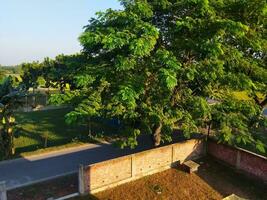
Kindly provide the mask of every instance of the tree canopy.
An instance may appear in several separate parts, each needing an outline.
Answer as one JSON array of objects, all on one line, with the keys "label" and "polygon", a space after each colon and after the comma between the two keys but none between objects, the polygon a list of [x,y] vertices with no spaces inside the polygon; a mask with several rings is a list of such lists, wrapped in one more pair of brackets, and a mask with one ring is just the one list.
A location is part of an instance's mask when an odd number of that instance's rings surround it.
[{"label": "tree canopy", "polygon": [[[122,134],[126,137],[121,142],[121,146],[129,146],[133,147],[137,145],[137,136],[141,133],[147,133],[152,135],[156,146],[162,141],[170,141],[175,128],[181,129],[188,138],[193,132],[198,132],[198,128],[209,126],[221,141],[233,144],[238,143],[252,143],[262,150],[262,144],[253,137],[252,131],[266,125],[266,120],[262,115],[262,109],[266,104],[267,78],[266,55],[267,44],[266,37],[266,23],[267,5],[265,0],[120,0],[125,9],[119,10],[108,9],[104,12],[98,12],[96,18],[92,18],[79,39],[83,48],[82,55],[87,59],[73,77],[73,90],[69,91],[62,95],[54,96],[53,101],[59,103],[66,102],[71,103],[76,108],[67,115],[67,121],[72,122],[93,116],[99,116],[118,119],[123,123]],[[241,101],[233,97],[233,91],[245,91],[251,97],[251,101]],[[218,103],[213,105],[209,104],[208,99],[215,99]]]},{"label": "tree canopy", "polygon": [[74,86],[74,76],[79,69],[80,65],[84,62],[84,58],[81,54],[65,55],[62,54],[55,57],[55,59],[46,58],[41,62],[35,62],[25,63],[21,64],[22,74],[22,83],[26,89],[32,88],[36,88],[41,85],[46,87],[59,88],[62,94],[68,85]]}]

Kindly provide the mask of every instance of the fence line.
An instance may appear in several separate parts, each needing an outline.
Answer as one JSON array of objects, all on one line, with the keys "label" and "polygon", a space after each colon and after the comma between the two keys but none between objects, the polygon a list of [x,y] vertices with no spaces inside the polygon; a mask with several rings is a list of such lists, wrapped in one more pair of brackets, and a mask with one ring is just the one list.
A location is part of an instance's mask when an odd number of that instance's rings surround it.
[{"label": "fence line", "polygon": [[0,182],[0,200],[7,200],[7,196],[6,183],[4,182]]},{"label": "fence line", "polygon": [[246,150],[241,148],[232,147],[227,145],[221,144],[216,143],[215,141],[209,140],[207,146],[207,153],[218,160],[219,160],[229,165],[246,174],[254,177],[267,183],[267,158],[263,156],[257,154]]},{"label": "fence line", "polygon": [[187,141],[145,151],[109,160],[87,166],[80,166],[79,171],[79,193],[82,195],[89,193],[94,193],[102,191],[116,186],[121,184],[135,180],[139,178],[165,170],[169,168],[178,163],[182,163],[187,160],[197,158],[205,154],[205,144],[203,140],[192,139]]}]

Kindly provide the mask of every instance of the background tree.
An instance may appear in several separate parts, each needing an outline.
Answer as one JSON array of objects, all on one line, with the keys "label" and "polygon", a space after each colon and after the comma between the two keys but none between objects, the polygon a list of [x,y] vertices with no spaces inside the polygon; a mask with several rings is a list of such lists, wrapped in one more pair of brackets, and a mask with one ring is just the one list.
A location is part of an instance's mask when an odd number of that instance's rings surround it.
[{"label": "background tree", "polygon": [[9,157],[10,155],[14,154],[15,149],[14,148],[13,142],[14,140],[14,136],[17,132],[18,131],[15,120],[14,112],[22,103],[21,99],[24,95],[23,91],[19,88],[14,88],[12,84],[12,82],[13,82],[11,77],[8,77],[1,82],[0,83],[0,154],[1,158],[0,159],[5,159]]},{"label": "background tree", "polygon": [[[233,144],[238,143],[253,143],[263,151],[262,144],[253,137],[252,130],[261,126],[266,126],[266,120],[262,115],[262,109],[266,101],[267,82],[266,55],[266,9],[266,0],[220,0],[123,0],[124,10],[109,10],[97,14],[97,18],[91,19],[80,39],[87,62],[78,70],[75,79],[75,89],[63,95],[54,96],[54,101],[59,103],[66,102],[73,103],[76,109],[67,115],[67,121],[72,122],[93,116],[101,116],[107,118],[119,118],[123,125],[122,133],[126,137],[121,142],[121,146],[137,146],[136,138],[141,133],[151,133],[156,147],[162,141],[171,140],[174,128],[178,128],[188,137],[200,127],[204,127],[208,124],[222,141]],[[250,101],[241,101],[233,97],[233,91],[245,91],[252,97]],[[211,106],[206,99],[216,99],[219,103]],[[260,100],[259,93],[264,98]]]},{"label": "background tree", "polygon": [[25,63],[21,64],[22,74],[22,80],[23,84],[27,90],[30,88],[36,89],[38,86],[38,79],[41,75],[42,76],[43,71],[43,67],[41,63],[37,62],[32,62],[30,63]]},{"label": "background tree", "polygon": [[36,104],[36,89],[38,88],[39,84],[39,78],[42,76],[43,72],[43,67],[42,63],[36,62],[32,62],[30,63],[24,63],[21,65],[22,73],[21,77],[22,79],[21,85],[28,91],[28,95],[29,93],[29,89],[32,88],[32,94],[26,96],[26,104],[28,104],[28,97],[31,96],[32,98],[32,105],[31,105],[34,109],[37,105]]},{"label": "background tree", "polygon": [[42,63],[44,67],[43,70],[43,76],[47,87],[59,88],[61,93],[65,93],[64,92],[67,87],[73,87],[74,85],[74,76],[79,69],[81,64],[82,62],[83,64],[83,58],[80,54],[76,54],[74,55],[58,55],[54,60],[49,58],[46,58],[43,63]]}]

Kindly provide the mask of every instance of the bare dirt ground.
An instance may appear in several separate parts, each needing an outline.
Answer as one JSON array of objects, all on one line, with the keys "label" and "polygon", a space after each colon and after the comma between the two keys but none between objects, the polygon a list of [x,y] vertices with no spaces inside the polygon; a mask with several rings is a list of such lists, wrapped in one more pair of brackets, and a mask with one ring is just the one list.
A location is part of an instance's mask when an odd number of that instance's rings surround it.
[{"label": "bare dirt ground", "polygon": [[235,194],[243,198],[253,200],[267,200],[267,185],[263,183],[245,175],[225,165],[218,162],[210,157],[208,157],[199,160],[198,163],[201,163],[200,168],[196,175],[211,186],[215,190],[219,192],[223,197],[225,197],[231,194]]},{"label": "bare dirt ground", "polygon": [[222,198],[222,196],[194,174],[191,175],[182,171],[175,169],[171,169],[151,176],[149,176],[131,183],[126,184],[122,186],[116,188],[96,195],[97,198],[102,200],[117,200],[121,199],[130,200],[143,200],[147,199],[152,200],[175,200],[182,199],[201,200],[214,199],[218,200]]},{"label": "bare dirt ground", "polygon": [[[260,182],[250,178],[208,157],[196,161],[201,165],[197,173],[189,174],[179,169],[171,169],[163,172],[148,176],[143,178],[91,196],[74,198],[73,200],[219,200],[231,194],[235,194],[243,198],[253,200],[267,200],[267,186]],[[11,191],[8,194],[8,200],[45,200],[50,197],[59,197],[77,192],[77,174],[74,175],[23,188]]]},{"label": "bare dirt ground", "polygon": [[228,167],[217,162],[210,158],[206,158],[196,161],[202,165],[201,166],[196,174],[190,174],[178,169],[172,169],[156,174],[144,178],[136,181],[119,186],[115,188],[97,194],[93,196],[89,196],[81,198],[77,198],[74,200],[151,200],[219,200],[233,193],[243,198],[254,200],[263,200],[267,199],[267,186],[259,182],[245,176]]}]

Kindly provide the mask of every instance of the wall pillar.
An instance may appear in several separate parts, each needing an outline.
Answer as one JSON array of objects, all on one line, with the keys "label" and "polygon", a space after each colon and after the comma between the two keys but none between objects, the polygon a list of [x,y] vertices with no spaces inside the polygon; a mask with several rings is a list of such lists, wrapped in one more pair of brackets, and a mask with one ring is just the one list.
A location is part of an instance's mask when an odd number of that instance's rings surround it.
[{"label": "wall pillar", "polygon": [[78,181],[79,191],[80,195],[85,195],[86,191],[85,193],[85,181],[84,166],[82,165],[79,166]]},{"label": "wall pillar", "polygon": [[135,177],[136,173],[136,167],[135,158],[135,154],[134,154],[132,155],[131,156],[131,176],[132,178]]},{"label": "wall pillar", "polygon": [[236,164],[235,168],[236,166],[236,169],[240,169],[240,166],[241,154],[239,150],[237,150]]},{"label": "wall pillar", "polygon": [[6,184],[5,182],[0,182],[0,200],[7,200],[7,197]]}]

